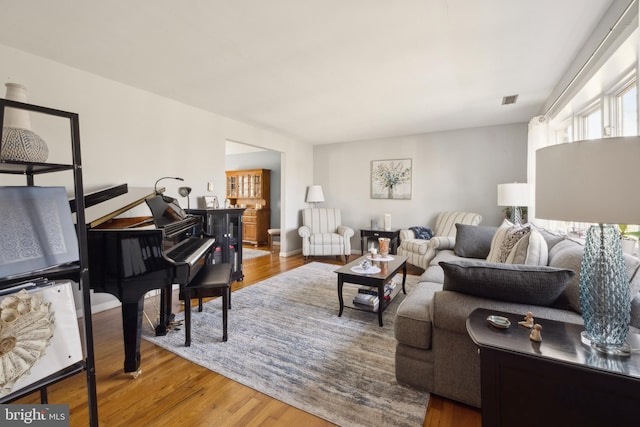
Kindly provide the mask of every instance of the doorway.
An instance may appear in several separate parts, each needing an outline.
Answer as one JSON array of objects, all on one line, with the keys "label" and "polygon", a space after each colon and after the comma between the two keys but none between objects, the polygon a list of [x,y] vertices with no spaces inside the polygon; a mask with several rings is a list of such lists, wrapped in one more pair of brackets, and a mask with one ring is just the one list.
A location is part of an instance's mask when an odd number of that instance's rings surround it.
[{"label": "doorway", "polygon": [[270,169],[270,228],[281,228],[281,183],[282,168],[281,153],[277,151],[267,149],[236,141],[226,140],[225,153],[225,170],[264,169]]}]

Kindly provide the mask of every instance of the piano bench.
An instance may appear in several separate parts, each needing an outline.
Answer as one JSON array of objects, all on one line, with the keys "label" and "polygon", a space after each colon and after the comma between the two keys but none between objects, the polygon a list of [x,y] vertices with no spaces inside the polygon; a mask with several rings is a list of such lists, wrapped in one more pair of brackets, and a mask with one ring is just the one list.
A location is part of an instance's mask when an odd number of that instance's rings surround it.
[{"label": "piano bench", "polygon": [[222,264],[205,264],[188,285],[183,288],[183,294],[185,305],[185,346],[190,346],[191,342],[191,299],[197,296],[199,299],[199,311],[202,311],[202,297],[215,296],[222,296],[223,326],[223,341],[227,341],[227,329],[228,309],[230,305],[231,281],[231,264],[226,263]]}]

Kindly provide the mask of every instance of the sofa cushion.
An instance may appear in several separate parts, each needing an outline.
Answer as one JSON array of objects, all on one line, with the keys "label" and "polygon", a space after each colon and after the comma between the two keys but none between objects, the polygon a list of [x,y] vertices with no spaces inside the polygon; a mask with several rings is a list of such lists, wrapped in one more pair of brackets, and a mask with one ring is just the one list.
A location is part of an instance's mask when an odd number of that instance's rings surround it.
[{"label": "sofa cushion", "polygon": [[561,310],[550,307],[537,306],[528,304],[519,304],[474,296],[457,292],[442,291],[435,294],[433,304],[433,314],[434,318],[433,325],[436,334],[442,329],[462,334],[468,337],[466,327],[466,319],[476,308],[484,308],[501,312],[516,313],[520,315],[516,318],[509,318],[514,326],[518,321],[522,320],[528,311],[533,312],[534,317],[568,322],[578,324],[583,324],[582,317],[573,311]]},{"label": "sofa cushion", "polygon": [[429,265],[434,267],[441,268],[438,263],[441,261],[453,261],[464,260],[464,258],[460,257],[455,254],[453,250],[440,250],[435,256]]},{"label": "sofa cushion", "polygon": [[[582,244],[569,239],[566,239],[555,245],[549,253],[549,266],[570,269],[576,272],[575,276],[570,280],[563,294],[563,298],[557,303],[563,303],[571,309],[578,313],[581,313],[580,294],[579,286],[581,265],[584,248]],[[623,253],[623,258],[629,281],[630,293],[631,300],[635,299],[640,289],[640,259]]]},{"label": "sofa cushion", "polygon": [[423,255],[426,253],[429,246],[429,240],[419,239],[411,239],[409,240],[405,240],[401,242],[400,247],[409,252],[418,254]]},{"label": "sofa cushion", "polygon": [[505,262],[509,264],[543,265],[547,265],[548,261],[548,247],[546,242],[541,233],[532,228],[530,232],[518,241],[510,252]]},{"label": "sofa cushion", "polygon": [[511,251],[515,246],[519,240],[526,236],[530,233],[531,229],[530,225],[502,225],[495,233],[492,239],[490,251],[486,259],[487,261],[495,263],[504,263],[508,258]]},{"label": "sofa cushion", "polygon": [[438,265],[430,265],[424,272],[420,277],[420,282],[432,282],[442,284],[444,280],[444,276],[443,269]]},{"label": "sofa cushion", "polygon": [[484,259],[488,256],[490,250],[493,237],[498,229],[498,227],[490,226],[468,225],[456,223],[456,242],[454,248],[454,253],[460,257]]},{"label": "sofa cushion", "polygon": [[640,328],[640,294],[636,294],[636,295],[633,299],[632,297],[631,306],[631,316],[630,325],[636,328]]},{"label": "sofa cushion", "polygon": [[561,268],[573,270],[576,274],[569,282],[562,295],[562,299],[558,301],[559,308],[570,309],[577,313],[581,313],[579,294],[579,285],[581,264],[584,247],[570,238],[556,244],[549,252],[549,260],[548,265],[551,267]]},{"label": "sofa cushion", "polygon": [[336,233],[318,233],[310,235],[310,245],[321,245],[325,246],[330,245],[343,245],[344,240],[343,236]]},{"label": "sofa cushion", "polygon": [[576,274],[571,270],[540,266],[492,263],[481,261],[464,260],[455,262],[440,262],[444,272],[443,290],[454,291],[486,298],[490,298],[502,301],[545,306],[553,304],[562,293],[570,280]]},{"label": "sofa cushion", "polygon": [[425,349],[431,349],[432,329],[432,306],[433,296],[435,292],[442,290],[442,285],[438,283],[424,282],[420,282],[401,303],[398,307],[394,324],[394,331],[396,340],[400,343],[414,347]]},{"label": "sofa cushion", "polygon": [[538,226],[534,224],[531,224],[533,229],[539,232],[542,236],[547,244],[547,247],[549,251],[558,243],[566,239],[566,236],[564,235],[557,234],[544,228]]}]

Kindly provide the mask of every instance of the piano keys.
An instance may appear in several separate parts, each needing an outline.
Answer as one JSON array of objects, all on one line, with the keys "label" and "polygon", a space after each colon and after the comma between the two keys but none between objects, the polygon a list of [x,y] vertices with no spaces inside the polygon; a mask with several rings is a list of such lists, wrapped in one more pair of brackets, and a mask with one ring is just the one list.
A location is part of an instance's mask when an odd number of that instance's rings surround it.
[{"label": "piano keys", "polygon": [[[86,222],[92,226],[88,231],[88,240],[90,287],[96,292],[104,292],[113,295],[121,301],[125,354],[124,371],[136,377],[140,374],[140,346],[144,299],[144,295],[151,290],[161,289],[160,318],[156,330],[156,335],[165,335],[173,316],[171,312],[172,284],[187,285],[206,261],[213,247],[214,239],[202,237],[202,217],[186,215],[174,199],[161,195],[156,195],[153,190],[134,191],[115,196],[121,201],[114,204],[114,199],[110,199],[111,213],[99,212],[100,220]],[[116,212],[123,213],[122,206],[126,206],[125,211],[146,201],[153,214],[152,228],[140,227],[122,225],[112,214]],[[100,207],[100,203],[92,207]]]}]

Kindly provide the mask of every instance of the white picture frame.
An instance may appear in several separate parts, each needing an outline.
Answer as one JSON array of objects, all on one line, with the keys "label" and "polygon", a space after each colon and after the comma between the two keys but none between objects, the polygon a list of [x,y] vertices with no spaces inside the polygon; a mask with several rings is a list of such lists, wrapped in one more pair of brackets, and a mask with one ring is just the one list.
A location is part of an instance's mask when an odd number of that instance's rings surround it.
[{"label": "white picture frame", "polygon": [[390,160],[375,160],[371,162],[371,199],[377,199],[411,200],[412,195],[412,159],[394,159]]}]

